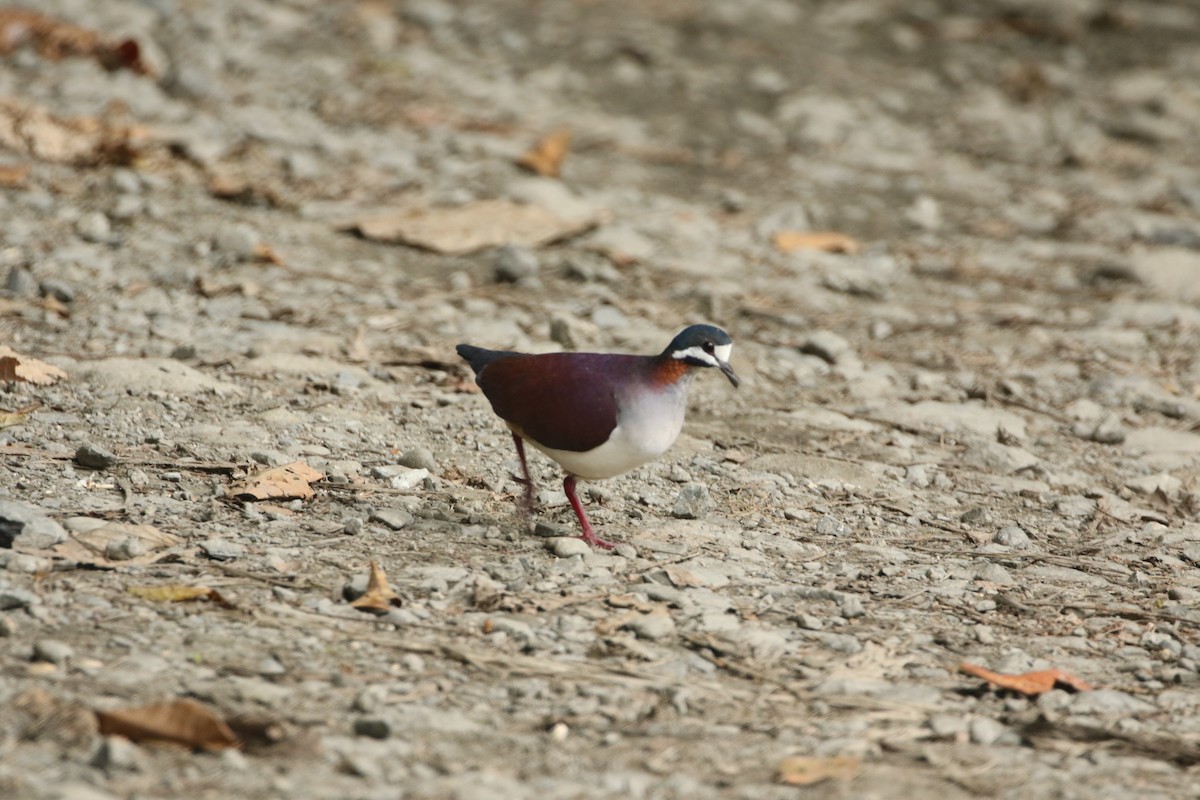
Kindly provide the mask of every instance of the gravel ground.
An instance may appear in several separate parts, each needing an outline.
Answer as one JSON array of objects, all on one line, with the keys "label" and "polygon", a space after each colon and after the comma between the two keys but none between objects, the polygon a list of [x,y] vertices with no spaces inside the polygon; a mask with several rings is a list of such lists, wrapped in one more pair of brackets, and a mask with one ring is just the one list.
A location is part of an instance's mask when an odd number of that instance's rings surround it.
[{"label": "gravel ground", "polygon": [[[0,408],[40,407],[0,437],[0,794],[7,798],[897,798],[1192,798],[1200,791],[1200,7],[1181,0],[948,3],[887,0],[708,3],[179,0],[42,0],[38,9],[115,40],[134,38],[147,74],[19,46],[0,63],[0,343],[66,370],[58,384],[1,383]],[[552,465],[533,455],[542,505],[535,530],[521,517],[512,444],[452,351],[458,341],[505,349],[655,352],[689,322],[718,323],[733,335],[741,390],[710,374],[697,380],[683,437],[663,460],[584,490],[598,533],[625,543],[612,554],[581,549]],[[95,713],[190,697],[234,722],[244,747],[204,753],[100,734]],[[245,475],[297,460],[323,473],[311,499],[249,502],[233,496]],[[502,248],[456,246],[492,224],[474,216],[518,202],[564,226]],[[1060,668],[1098,689],[1004,695],[957,669],[965,661],[1007,673]],[[573,137],[558,179],[513,164],[539,138],[565,127]],[[418,249],[368,225],[400,214],[459,232]],[[399,598],[373,615],[353,607],[376,560]],[[788,247],[798,233],[837,232],[842,252]],[[208,600],[168,603],[144,588],[203,587]]]}]

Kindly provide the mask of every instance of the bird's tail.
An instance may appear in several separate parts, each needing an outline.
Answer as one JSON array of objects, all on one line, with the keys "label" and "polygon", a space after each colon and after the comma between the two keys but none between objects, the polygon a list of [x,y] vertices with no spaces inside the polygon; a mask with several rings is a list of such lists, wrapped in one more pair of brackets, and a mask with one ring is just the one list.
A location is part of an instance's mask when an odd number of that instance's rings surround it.
[{"label": "bird's tail", "polygon": [[460,344],[455,347],[458,355],[468,362],[473,371],[477,375],[490,363],[501,358],[522,354],[509,351],[496,351],[465,344]]}]

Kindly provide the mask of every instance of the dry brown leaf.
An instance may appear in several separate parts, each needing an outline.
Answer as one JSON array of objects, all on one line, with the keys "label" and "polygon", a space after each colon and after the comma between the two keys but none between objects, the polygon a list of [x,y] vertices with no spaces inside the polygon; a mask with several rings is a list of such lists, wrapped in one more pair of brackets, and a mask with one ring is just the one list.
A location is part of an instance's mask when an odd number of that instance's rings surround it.
[{"label": "dry brown leaf", "polygon": [[245,478],[233,484],[227,491],[228,495],[239,499],[250,500],[308,499],[315,495],[315,491],[310,484],[324,478],[324,474],[302,462],[298,461],[286,465],[275,467]]},{"label": "dry brown leaf", "polygon": [[801,250],[813,250],[834,253],[854,254],[860,251],[861,245],[858,241],[847,235],[835,232],[804,232],[785,230],[776,232],[772,237],[772,243],[779,251],[788,254]]},{"label": "dry brown leaf", "polygon": [[142,59],[139,45],[132,39],[114,40],[88,29],[28,9],[5,7],[0,9],[0,54],[8,54],[31,43],[41,57],[52,60],[78,56],[93,57],[108,70],[129,69],[139,74],[148,75],[152,72]]},{"label": "dry brown leaf", "polygon": [[861,765],[861,759],[846,756],[825,758],[802,756],[792,756],[784,759],[779,763],[778,774],[780,782],[790,785],[805,786],[832,779],[846,781],[852,780],[857,775]]},{"label": "dry brown leaf", "polygon": [[371,358],[370,350],[366,342],[365,333],[366,327],[360,324],[356,330],[354,338],[350,344],[346,347],[346,356],[351,362],[360,363],[369,361]]},{"label": "dry brown leaf", "polygon": [[59,117],[38,106],[27,105],[12,99],[0,99],[0,148],[30,155],[40,160],[85,166],[106,163],[128,163],[148,139],[147,132],[131,123],[125,109],[119,105],[110,105],[101,117]]},{"label": "dry brown leaf", "polygon": [[541,206],[519,204],[503,200],[484,200],[458,207],[384,212],[359,219],[353,226],[362,236],[375,241],[404,244],[444,254],[466,254],[501,245],[541,246],[573,237],[593,228],[599,222],[595,216],[565,218]]},{"label": "dry brown leaf", "polygon": [[1048,692],[1060,685],[1075,691],[1091,691],[1093,687],[1077,677],[1058,669],[1031,672],[1015,675],[994,672],[978,665],[964,662],[959,667],[960,671],[987,681],[990,688],[1011,690],[1021,694],[1035,696]]},{"label": "dry brown leaf", "polygon": [[533,147],[517,158],[516,164],[545,177],[559,177],[562,163],[568,153],[572,136],[570,130],[566,128],[561,128],[538,140]]},{"label": "dry brown leaf", "polygon": [[135,742],[148,741],[169,742],[196,749],[217,750],[238,746],[240,741],[226,723],[204,705],[189,699],[179,699],[172,702],[112,711],[96,711],[100,734],[105,735],[118,735]]},{"label": "dry brown leaf", "polygon": [[701,587],[706,585],[704,581],[692,572],[684,568],[677,565],[670,565],[665,568],[664,571],[674,587],[678,588]]},{"label": "dry brown leaf", "polygon": [[28,184],[31,171],[29,165],[19,164],[4,164],[0,166],[0,187],[13,189],[20,188],[25,188]]},{"label": "dry brown leaf", "polygon": [[0,410],[0,429],[15,426],[24,423],[34,411],[41,407],[41,403],[34,403],[23,407],[14,411],[6,411]]},{"label": "dry brown leaf", "polygon": [[37,359],[22,356],[6,346],[0,344],[0,381],[19,381],[39,385],[51,385],[67,377],[67,373],[59,368]]},{"label": "dry brown leaf", "polygon": [[176,584],[167,584],[155,586],[136,586],[128,588],[128,592],[137,597],[154,602],[183,602],[199,600],[207,600],[226,608],[233,606],[218,590],[203,586],[192,586]]},{"label": "dry brown leaf", "polygon": [[378,614],[386,614],[394,606],[399,605],[400,596],[390,588],[384,571],[376,561],[370,561],[370,574],[367,590],[362,596],[353,601],[350,605],[358,610]]},{"label": "dry brown leaf", "polygon": [[255,259],[267,263],[278,266],[286,266],[286,262],[271,246],[264,242],[260,242],[254,246],[252,255]]}]

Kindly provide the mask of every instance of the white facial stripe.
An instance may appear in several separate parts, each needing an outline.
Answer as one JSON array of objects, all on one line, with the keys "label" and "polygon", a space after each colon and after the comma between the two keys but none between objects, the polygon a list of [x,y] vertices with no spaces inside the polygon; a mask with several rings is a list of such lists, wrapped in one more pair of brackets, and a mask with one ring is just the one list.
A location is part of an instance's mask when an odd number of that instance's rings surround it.
[{"label": "white facial stripe", "polygon": [[714,354],[707,353],[701,347],[695,346],[672,353],[672,357],[678,359],[685,359],[692,358],[718,368],[721,363],[727,362],[732,350],[732,344],[714,346]]}]

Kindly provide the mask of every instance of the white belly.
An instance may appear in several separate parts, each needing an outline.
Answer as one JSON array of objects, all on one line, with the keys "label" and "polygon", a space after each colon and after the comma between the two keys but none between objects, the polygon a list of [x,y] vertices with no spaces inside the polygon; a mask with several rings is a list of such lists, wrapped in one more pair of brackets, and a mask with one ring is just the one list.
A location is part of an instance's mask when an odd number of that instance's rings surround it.
[{"label": "white belly", "polygon": [[569,473],[583,479],[596,480],[607,478],[629,471],[665,453],[677,438],[681,430],[686,410],[687,392],[691,376],[687,376],[662,392],[644,393],[635,400],[627,398],[623,404],[624,411],[618,418],[618,424],[606,442],[593,450],[585,452],[574,452],[544,447],[531,440],[527,441],[559,464]]}]

